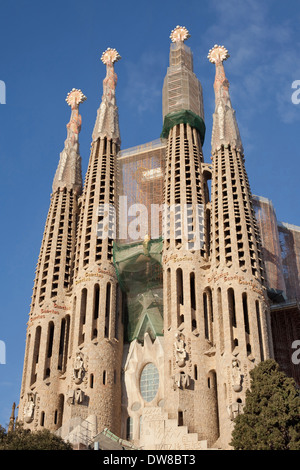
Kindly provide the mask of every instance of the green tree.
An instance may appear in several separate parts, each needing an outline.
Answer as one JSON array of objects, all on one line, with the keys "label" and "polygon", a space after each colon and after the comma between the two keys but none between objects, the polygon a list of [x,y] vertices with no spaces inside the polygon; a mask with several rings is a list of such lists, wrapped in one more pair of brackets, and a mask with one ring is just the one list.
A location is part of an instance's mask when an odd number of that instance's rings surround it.
[{"label": "green tree", "polygon": [[71,444],[65,442],[61,437],[57,436],[46,429],[38,431],[30,431],[29,429],[25,429],[21,423],[16,423],[14,430],[8,432],[0,425],[0,450],[72,450]]},{"label": "green tree", "polygon": [[243,413],[237,416],[230,445],[236,450],[300,450],[300,396],[295,381],[280,370],[278,365],[274,360],[270,359],[262,362],[255,367],[250,373],[251,380],[250,385],[250,390],[246,390],[246,398]]}]

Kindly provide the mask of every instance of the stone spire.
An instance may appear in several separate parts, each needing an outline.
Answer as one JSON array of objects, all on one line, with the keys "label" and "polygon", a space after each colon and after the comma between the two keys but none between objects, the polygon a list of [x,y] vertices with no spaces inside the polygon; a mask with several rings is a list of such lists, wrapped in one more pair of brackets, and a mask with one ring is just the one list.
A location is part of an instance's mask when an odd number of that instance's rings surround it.
[{"label": "stone spire", "polygon": [[92,138],[94,142],[99,138],[106,137],[113,140],[118,144],[120,144],[120,137],[118,115],[118,110],[116,103],[115,91],[117,83],[117,75],[114,70],[114,63],[118,61],[121,57],[116,49],[108,48],[102,55],[101,60],[106,66],[106,76],[103,82],[103,90],[102,101],[97,113],[97,116]]},{"label": "stone spire", "polygon": [[[213,346],[212,335],[208,335],[209,323],[204,329],[205,303],[208,297],[205,291],[206,285],[203,277],[209,265],[208,189],[204,168],[202,148],[205,130],[202,100],[202,92],[199,81],[192,70],[192,53],[183,42],[187,32],[178,26],[171,34],[170,64],[164,84],[163,97],[168,99],[164,109],[169,112],[164,118],[164,135],[168,138],[165,158],[164,207],[171,209],[164,214],[164,234],[162,258],[164,295],[163,300],[164,324],[164,396],[165,400],[164,411],[172,418],[177,416],[183,426],[187,426],[190,432],[196,432],[201,440],[208,439],[209,445],[217,439],[217,417],[215,401],[207,385],[209,371],[206,359],[208,350]],[[201,395],[201,407],[198,403]]]},{"label": "stone spire", "polygon": [[14,431],[15,421],[15,410],[16,406],[15,401],[12,406],[12,412],[10,418],[10,420],[8,428],[8,432],[10,432]]},{"label": "stone spire", "polygon": [[53,183],[53,192],[60,188],[76,189],[78,193],[81,192],[82,187],[81,158],[79,152],[79,141],[78,139],[81,128],[82,119],[79,113],[79,104],[86,100],[85,95],[79,90],[73,88],[71,92],[68,93],[66,100],[67,104],[71,107],[71,117],[69,122],[67,125],[67,139],[66,137],[64,148],[60,155],[60,159]]},{"label": "stone spire", "polygon": [[212,150],[213,152],[221,146],[222,144],[227,145],[229,144],[243,152],[242,144],[234,110],[232,107],[229,92],[229,82],[225,74],[223,63],[229,56],[227,49],[223,46],[216,45],[209,51],[208,58],[210,62],[216,64],[216,72],[214,85],[215,95],[215,111],[213,115],[212,146]]},{"label": "stone spire", "polygon": [[185,41],[190,37],[188,30],[182,26],[177,26],[172,31],[170,35],[171,41],[169,59],[169,66],[164,80],[162,96],[163,112],[163,119],[168,114],[181,111],[189,111],[196,114],[204,121],[204,111],[203,104],[202,87],[199,81],[193,71],[193,55],[191,49],[185,45]]}]

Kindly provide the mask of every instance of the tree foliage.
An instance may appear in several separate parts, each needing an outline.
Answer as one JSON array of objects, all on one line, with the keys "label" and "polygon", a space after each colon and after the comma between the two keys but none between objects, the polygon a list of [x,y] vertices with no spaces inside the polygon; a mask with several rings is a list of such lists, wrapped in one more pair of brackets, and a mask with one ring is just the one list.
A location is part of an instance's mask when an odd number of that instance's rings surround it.
[{"label": "tree foliage", "polygon": [[0,450],[72,450],[71,444],[67,443],[60,437],[52,433],[48,430],[30,431],[29,429],[25,429],[21,423],[16,423],[14,430],[6,432],[5,428],[0,425]]},{"label": "tree foliage", "polygon": [[251,381],[250,388],[246,393],[246,399],[243,413],[237,416],[235,420],[235,426],[232,436],[232,440],[230,444],[236,450],[300,450],[300,396],[295,381],[280,370],[278,365],[274,360],[270,359],[259,364],[250,372]]}]

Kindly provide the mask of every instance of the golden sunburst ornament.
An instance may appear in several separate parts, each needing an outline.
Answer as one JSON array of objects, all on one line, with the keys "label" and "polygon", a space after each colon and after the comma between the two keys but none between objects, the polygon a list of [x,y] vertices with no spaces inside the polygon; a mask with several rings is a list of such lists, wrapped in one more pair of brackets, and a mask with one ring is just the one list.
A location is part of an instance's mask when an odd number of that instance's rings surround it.
[{"label": "golden sunburst ornament", "polygon": [[116,62],[121,59],[121,57],[117,51],[116,49],[111,48],[107,48],[106,51],[104,51],[101,57],[102,62],[106,65],[115,63]]},{"label": "golden sunburst ornament", "polygon": [[227,49],[223,46],[218,45],[214,45],[214,47],[213,48],[209,50],[209,53],[207,57],[211,63],[213,63],[222,62],[226,60],[230,57]]},{"label": "golden sunburst ornament", "polygon": [[65,100],[70,107],[73,108],[73,107],[78,105],[83,102],[87,99],[80,89],[77,89],[73,88],[67,95],[66,100]]},{"label": "golden sunburst ornament", "polygon": [[186,40],[190,37],[190,35],[186,27],[181,26],[177,25],[176,28],[173,29],[170,35],[170,40],[171,38],[172,42],[183,42]]}]

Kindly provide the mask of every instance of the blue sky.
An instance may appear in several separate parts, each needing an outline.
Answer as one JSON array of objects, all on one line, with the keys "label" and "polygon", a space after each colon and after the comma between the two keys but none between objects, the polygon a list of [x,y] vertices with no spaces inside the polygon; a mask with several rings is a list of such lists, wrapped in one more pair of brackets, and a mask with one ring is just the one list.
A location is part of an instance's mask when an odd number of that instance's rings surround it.
[{"label": "blue sky", "polygon": [[99,58],[107,47],[116,48],[123,59],[115,65],[118,76],[117,96],[123,149],[159,138],[162,127],[161,92],[168,63],[171,30],[178,24],[188,27],[191,37],[187,43],[194,53],[194,70],[203,86],[207,132],[204,147],[204,160],[210,162],[210,138],[214,105],[213,83],[214,67],[207,59],[207,53],[214,44],[224,45],[232,56],[225,64],[233,106],[235,110],[245,151],[246,165],[253,193],[272,199],[279,220],[300,226],[299,143],[300,106],[292,103],[292,82],[300,79],[300,33],[300,5],[298,0],[281,1],[277,0],[236,0],[140,1],[65,0],[46,2],[34,0],[0,0],[0,79],[6,83],[6,105],[0,104],[1,239],[0,243],[1,257],[0,284],[2,301],[0,315],[0,339],[6,343],[6,364],[0,364],[0,425],[8,424],[12,403],[19,400],[26,330],[36,264],[48,209],[53,178],[66,135],[66,126],[71,112],[64,99],[72,88],[80,88],[88,98],[80,107],[83,123],[79,141],[84,175],[87,167],[92,132],[101,96],[105,68]]}]

